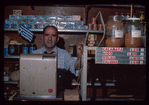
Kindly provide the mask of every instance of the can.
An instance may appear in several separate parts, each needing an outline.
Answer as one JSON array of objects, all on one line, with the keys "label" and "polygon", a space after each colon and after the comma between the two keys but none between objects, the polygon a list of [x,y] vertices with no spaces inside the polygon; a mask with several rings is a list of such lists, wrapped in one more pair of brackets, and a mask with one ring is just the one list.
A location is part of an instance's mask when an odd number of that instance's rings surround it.
[{"label": "can", "polygon": [[94,18],[92,18],[92,24],[96,24],[96,19]]},{"label": "can", "polygon": [[30,43],[29,50],[30,55],[34,50],[36,50],[37,47],[35,43]]},{"label": "can", "polygon": [[21,50],[22,48],[22,43],[9,43],[8,48],[8,54],[13,55],[19,55],[23,52]]},{"label": "can", "polygon": [[103,30],[103,28],[102,24],[99,24],[98,26],[98,30]]},{"label": "can", "polygon": [[76,56],[76,45],[74,44],[69,44],[69,52],[72,56]]},{"label": "can", "polygon": [[88,30],[92,30],[92,24],[88,24]]},{"label": "can", "polygon": [[93,24],[93,30],[97,30],[97,24]]},{"label": "can", "polygon": [[28,54],[29,50],[29,43],[23,43],[22,46],[22,53],[27,54]]}]

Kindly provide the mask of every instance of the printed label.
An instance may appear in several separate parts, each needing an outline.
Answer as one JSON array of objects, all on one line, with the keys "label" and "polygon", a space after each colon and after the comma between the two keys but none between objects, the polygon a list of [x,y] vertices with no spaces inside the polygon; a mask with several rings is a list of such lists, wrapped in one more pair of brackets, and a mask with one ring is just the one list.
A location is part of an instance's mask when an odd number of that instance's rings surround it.
[{"label": "printed label", "polygon": [[14,47],[10,47],[10,53],[14,53],[15,48]]},{"label": "printed label", "polygon": [[130,64],[139,64],[139,61],[130,61]]},{"label": "printed label", "polygon": [[103,52],[103,55],[112,55],[112,52]]},{"label": "printed label", "polygon": [[69,47],[69,53],[72,54],[73,54],[73,47]]},{"label": "printed label", "polygon": [[30,53],[32,53],[35,49],[35,47],[30,47]]},{"label": "printed label", "polygon": [[105,51],[123,51],[123,48],[118,48],[110,47],[112,48],[105,47],[104,46],[102,50]]},{"label": "printed label", "polygon": [[141,37],[141,30],[132,30],[131,34],[133,38],[134,37]]},{"label": "printed label", "polygon": [[129,60],[139,60],[141,58],[137,57],[129,57]]},{"label": "printed label", "polygon": [[138,53],[127,52],[127,56],[136,56],[137,54]]},{"label": "printed label", "polygon": [[115,59],[115,56],[102,56],[102,59]]},{"label": "printed label", "polygon": [[115,38],[123,38],[123,30],[115,30]]},{"label": "printed label", "polygon": [[107,64],[118,64],[118,60],[103,60],[102,63]]},{"label": "printed label", "polygon": [[130,51],[133,52],[139,52],[139,48],[130,48]]}]

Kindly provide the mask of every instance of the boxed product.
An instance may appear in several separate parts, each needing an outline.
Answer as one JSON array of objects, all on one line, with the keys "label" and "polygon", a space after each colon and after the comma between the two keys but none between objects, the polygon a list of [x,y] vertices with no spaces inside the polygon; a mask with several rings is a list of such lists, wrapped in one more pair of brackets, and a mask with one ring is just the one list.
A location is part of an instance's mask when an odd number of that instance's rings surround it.
[{"label": "boxed product", "polygon": [[75,21],[81,21],[81,16],[79,15],[72,15],[72,20]]},{"label": "boxed product", "polygon": [[56,16],[50,16],[46,19],[52,20],[55,19],[56,21]]},{"label": "boxed product", "polygon": [[13,15],[22,15],[22,10],[13,10]]},{"label": "boxed product", "polygon": [[26,15],[25,18],[26,19],[32,20],[32,16],[34,15]]},{"label": "boxed product", "polygon": [[64,29],[65,29],[65,25],[57,25],[57,28],[61,30]]},{"label": "boxed product", "polygon": [[67,25],[67,21],[60,21],[60,25]]},{"label": "boxed product", "polygon": [[12,20],[17,18],[17,16],[15,15],[9,15],[9,19]]},{"label": "boxed product", "polygon": [[36,20],[37,19],[35,15],[32,15],[32,20]]},{"label": "boxed product", "polygon": [[66,24],[64,28],[67,29],[72,29],[73,27],[73,25],[72,24],[68,24],[67,26]]},{"label": "boxed product", "polygon": [[75,25],[75,21],[68,21],[67,24],[70,25],[68,24]]},{"label": "boxed product", "polygon": [[73,21],[72,16],[65,16],[65,21]]},{"label": "boxed product", "polygon": [[79,24],[78,29],[83,30],[87,30],[88,28],[88,26],[86,25],[80,25]]},{"label": "boxed product", "polygon": [[9,28],[10,26],[10,24],[4,24],[4,28]]},{"label": "boxed product", "polygon": [[83,25],[84,24],[83,21],[76,21],[76,25]]},{"label": "boxed product", "polygon": [[40,19],[42,17],[39,15],[34,16],[38,19]]},{"label": "boxed product", "polygon": [[17,29],[18,28],[18,24],[11,24],[11,28],[13,28]]},{"label": "boxed product", "polygon": [[74,30],[78,30],[78,25],[73,25],[72,28]]},{"label": "boxed product", "polygon": [[57,20],[64,21],[64,16],[57,16]]}]

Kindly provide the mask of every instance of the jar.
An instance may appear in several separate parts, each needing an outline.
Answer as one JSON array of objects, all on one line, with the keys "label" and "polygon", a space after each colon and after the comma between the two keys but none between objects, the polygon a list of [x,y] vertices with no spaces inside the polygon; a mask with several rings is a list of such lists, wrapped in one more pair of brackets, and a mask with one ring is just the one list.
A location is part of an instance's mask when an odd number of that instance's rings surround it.
[{"label": "jar", "polygon": [[29,43],[23,43],[22,46],[22,53],[26,54],[29,53]]},{"label": "jar", "polygon": [[15,47],[15,43],[9,43],[8,48],[8,54],[13,55],[14,55]]},{"label": "jar", "polygon": [[69,52],[72,56],[76,56],[76,45],[74,44],[69,44]]},{"label": "jar", "polygon": [[124,34],[123,30],[124,32],[124,27],[122,21],[122,16],[114,15],[116,16],[110,16],[109,15],[108,20],[106,24],[106,32],[105,30],[106,39],[105,43],[106,47],[120,47],[124,46],[124,39],[123,32]]},{"label": "jar", "polygon": [[9,43],[8,48],[8,54],[13,55],[20,55],[22,52],[22,43]]},{"label": "jar", "polygon": [[128,18],[128,21],[126,25],[125,26],[125,46],[128,47],[141,47],[141,37],[143,34],[143,26],[140,22],[140,18]]},{"label": "jar", "polygon": [[16,46],[17,50],[16,48],[16,54],[14,55],[20,55],[22,52],[22,43],[16,43],[17,48]]},{"label": "jar", "polygon": [[29,50],[30,55],[33,51],[37,49],[37,47],[35,43],[30,43]]}]

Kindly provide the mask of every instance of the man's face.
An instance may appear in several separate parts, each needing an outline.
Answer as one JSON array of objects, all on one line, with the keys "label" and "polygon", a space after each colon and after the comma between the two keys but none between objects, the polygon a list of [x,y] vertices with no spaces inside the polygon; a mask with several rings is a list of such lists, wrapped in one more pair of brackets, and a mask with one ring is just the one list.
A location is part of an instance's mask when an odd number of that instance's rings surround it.
[{"label": "man's face", "polygon": [[43,38],[43,42],[44,42],[46,48],[51,49],[53,49],[55,46],[58,40],[58,35],[57,37],[56,30],[54,28],[50,27],[48,27],[47,29],[46,27],[44,34],[42,38]]}]

